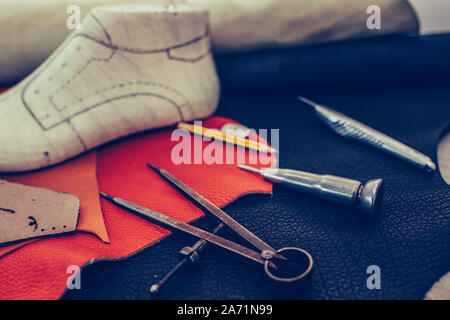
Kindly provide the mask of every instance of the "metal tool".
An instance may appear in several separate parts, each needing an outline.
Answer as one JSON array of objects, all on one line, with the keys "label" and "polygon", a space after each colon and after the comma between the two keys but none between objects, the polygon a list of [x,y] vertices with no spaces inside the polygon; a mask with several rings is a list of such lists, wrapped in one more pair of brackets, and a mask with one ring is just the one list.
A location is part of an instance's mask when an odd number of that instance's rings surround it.
[{"label": "metal tool", "polygon": [[[171,175],[167,171],[151,166],[162,175],[179,191],[205,212],[212,214],[260,251],[258,252],[198,228],[165,215],[123,199],[110,196],[101,192],[101,196],[116,204],[137,214],[150,219],[162,226],[181,231],[214,244],[247,259],[258,263],[264,266],[264,270],[267,276],[273,280],[285,283],[290,283],[298,281],[304,278],[311,272],[313,264],[313,260],[310,254],[306,251],[302,249],[293,247],[288,247],[277,250],[274,249],[229,216],[223,211],[201,195]],[[283,267],[288,262],[294,262],[300,270],[294,275],[285,276],[281,275],[279,267]],[[283,255],[287,254],[291,257],[289,260]]]},{"label": "metal tool", "polygon": [[357,207],[367,216],[371,217],[375,217],[380,209],[383,196],[383,179],[371,180],[363,185],[360,181],[329,175],[321,175],[300,171],[287,169],[271,168],[259,169],[243,165],[238,165],[239,168],[260,174],[266,179],[272,182],[297,190],[310,193],[323,199],[342,204]]},{"label": "metal tool", "polygon": [[353,140],[359,141],[389,153],[414,165],[429,172],[435,171],[436,166],[429,157],[406,145],[382,133],[325,106],[316,103],[306,98],[299,96],[299,100],[313,107],[317,115],[334,131],[338,134]]},{"label": "metal tool", "polygon": [[[186,265],[194,265],[198,263],[200,258],[199,255],[202,250],[206,247],[207,243],[204,239],[200,239],[191,247],[185,247],[180,250],[180,254],[184,258],[168,272],[158,283],[154,284],[150,287],[150,292],[155,294],[159,293],[161,289],[176,272]],[[221,222],[214,230],[212,233],[216,235],[221,230],[226,226]]]},{"label": "metal tool", "polygon": [[[181,249],[179,253],[183,256],[183,259],[168,272],[158,283],[154,284],[150,287],[150,292],[154,294],[159,293],[161,289],[170,279],[176,272],[186,265],[194,265],[198,263],[200,259],[199,253],[206,247],[207,243],[204,239],[200,239],[191,247],[186,246]],[[164,179],[170,183],[170,180],[167,179],[165,175],[161,174],[160,170],[155,166],[151,164],[148,164],[148,167],[158,173]],[[225,227],[225,223],[221,223],[211,232],[216,235]]]}]

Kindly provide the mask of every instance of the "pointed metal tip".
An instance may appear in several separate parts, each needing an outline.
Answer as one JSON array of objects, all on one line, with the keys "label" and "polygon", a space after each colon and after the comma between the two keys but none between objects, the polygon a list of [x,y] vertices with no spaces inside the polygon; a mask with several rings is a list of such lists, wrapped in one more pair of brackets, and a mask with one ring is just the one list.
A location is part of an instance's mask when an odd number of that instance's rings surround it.
[{"label": "pointed metal tip", "polygon": [[259,169],[244,165],[238,165],[238,167],[244,170],[250,171],[252,172],[261,174],[261,170],[259,170]]},{"label": "pointed metal tip", "polygon": [[307,104],[315,108],[316,107],[320,105],[304,97],[299,95],[298,98],[298,99],[306,104]]},{"label": "pointed metal tip", "polygon": [[278,153],[278,150],[268,145],[262,144],[260,144],[259,147],[259,152],[264,153]]},{"label": "pointed metal tip", "polygon": [[150,163],[147,163],[147,166],[151,169],[157,172],[161,171],[160,170],[159,168],[154,165]]},{"label": "pointed metal tip", "polygon": [[99,192],[100,195],[104,198],[111,201],[114,201],[114,198],[113,197],[106,194],[107,193]]},{"label": "pointed metal tip", "polygon": [[435,171],[436,169],[436,165],[430,160],[425,166],[426,171],[431,172]]},{"label": "pointed metal tip", "polygon": [[275,258],[285,261],[288,261],[288,259],[284,256],[278,253],[275,255]]},{"label": "pointed metal tip", "polygon": [[159,291],[160,285],[159,284],[155,284],[150,287],[150,291],[152,294],[156,294],[160,292]]}]

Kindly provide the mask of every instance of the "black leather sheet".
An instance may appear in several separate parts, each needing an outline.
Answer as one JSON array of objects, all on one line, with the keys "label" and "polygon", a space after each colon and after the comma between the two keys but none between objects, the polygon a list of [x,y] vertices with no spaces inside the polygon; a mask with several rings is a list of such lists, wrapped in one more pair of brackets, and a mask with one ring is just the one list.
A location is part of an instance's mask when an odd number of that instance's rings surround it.
[{"label": "black leather sheet", "polygon": [[395,36],[325,43],[314,45],[225,55],[216,57],[216,62],[223,89],[245,89],[272,90],[276,88],[286,89],[311,88],[309,89],[356,88],[406,86],[428,85],[432,83],[450,82],[450,34],[437,34],[424,36]]},{"label": "black leather sheet", "polygon": [[[364,181],[380,177],[385,180],[385,196],[383,214],[374,221],[364,219],[357,211],[331,204],[275,186],[273,196],[251,195],[238,200],[225,208],[230,215],[274,247],[296,246],[308,250],[316,260],[310,287],[306,290],[275,290],[265,279],[261,266],[243,262],[220,249],[209,247],[202,255],[202,262],[193,269],[185,269],[171,280],[157,299],[417,299],[422,299],[425,293],[438,278],[450,270],[450,188],[437,173],[427,173],[391,156],[367,146],[337,136],[315,117],[311,109],[296,100],[296,91],[224,92],[217,114],[232,118],[252,128],[280,128],[280,167],[339,175]],[[450,86],[434,84],[430,87],[412,87],[405,89],[359,89],[308,91],[301,92],[306,97],[334,108],[428,154],[435,161],[438,140],[450,123]],[[194,242],[193,238],[176,234],[126,260],[117,262],[100,262],[84,270],[82,274],[82,290],[71,290],[64,296],[68,299],[154,299],[148,291],[149,286],[171,269],[178,260],[177,253],[182,247]],[[381,270],[381,290],[369,290],[366,285],[368,265],[378,265]],[[217,223],[207,216],[194,224],[211,231]],[[237,239],[228,233],[223,234],[232,239]]]}]

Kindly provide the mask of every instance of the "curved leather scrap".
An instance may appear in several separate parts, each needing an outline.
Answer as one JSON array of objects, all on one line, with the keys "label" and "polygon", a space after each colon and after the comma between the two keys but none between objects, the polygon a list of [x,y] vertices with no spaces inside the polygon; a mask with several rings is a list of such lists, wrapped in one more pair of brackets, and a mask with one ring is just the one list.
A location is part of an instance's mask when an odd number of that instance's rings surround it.
[{"label": "curved leather scrap", "polygon": [[12,183],[4,180],[0,180],[0,243],[7,243],[25,239],[52,235],[71,232],[75,230],[79,216],[80,202],[78,198],[71,194],[46,189],[27,186],[16,183]]},{"label": "curved leather scrap", "polygon": [[424,298],[424,300],[450,300],[450,273],[448,273],[443,276],[435,283],[433,285],[430,289],[426,294]]},{"label": "curved leather scrap", "polygon": [[[147,167],[145,163],[150,162],[167,170],[202,194],[218,206],[224,206],[242,195],[252,193],[271,193],[272,185],[256,175],[249,174],[239,169],[234,165],[174,165],[171,160],[171,150],[178,142],[170,140],[172,129],[144,133],[127,138],[98,150],[98,183],[101,191],[133,201],[186,222],[199,219],[204,213]],[[72,265],[82,266],[95,258],[105,257],[116,258],[131,255],[146,246],[153,244],[170,232],[114,205],[102,199],[101,205],[111,244],[103,243],[92,235],[79,233],[63,237],[50,238],[32,243],[0,259],[0,299],[56,299],[65,291],[67,278],[71,275],[66,272],[68,267]],[[204,122],[204,126],[218,129],[231,120],[223,118],[212,118]],[[250,153],[243,149],[235,148],[236,153]],[[204,142],[203,148],[212,144],[217,142]]]},{"label": "curved leather scrap", "polygon": [[[58,191],[71,193],[77,196],[81,200],[80,215],[77,227],[77,231],[89,232],[97,236],[104,242],[109,242],[108,234],[104,222],[100,206],[100,202],[98,194],[98,187],[96,173],[97,158],[95,150],[87,154],[64,163],[41,170],[19,174],[10,174],[2,176],[2,178],[9,181],[31,186],[44,188]],[[0,248],[0,258],[4,253],[5,248]]]}]

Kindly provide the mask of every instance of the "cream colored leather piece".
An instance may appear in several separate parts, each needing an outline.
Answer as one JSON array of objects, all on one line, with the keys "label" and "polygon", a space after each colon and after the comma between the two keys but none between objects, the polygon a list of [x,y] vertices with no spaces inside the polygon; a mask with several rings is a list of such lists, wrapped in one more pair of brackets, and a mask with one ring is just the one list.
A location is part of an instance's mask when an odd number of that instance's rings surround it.
[{"label": "cream colored leather piece", "polygon": [[[213,48],[216,53],[254,49],[266,47],[289,46],[299,44],[371,36],[401,32],[412,32],[418,29],[417,18],[406,0],[322,0],[318,1],[304,0],[185,0],[186,3],[204,6],[210,10],[210,20]],[[160,3],[165,1],[155,0],[40,0],[38,6],[35,0],[1,0],[0,5],[0,46],[0,84],[19,81],[37,67],[56,49],[71,32],[65,25],[69,16],[66,12],[68,5],[79,5],[83,17],[95,6],[110,4],[135,3]],[[371,5],[380,5],[382,18],[381,30],[369,30],[366,25],[367,9]],[[126,33],[127,25],[117,25]],[[149,38],[154,39],[154,34],[148,34]]]},{"label": "cream colored leather piece", "polygon": [[438,146],[438,165],[440,173],[447,184],[450,185],[450,132],[449,132],[442,138]]},{"label": "cream colored leather piece", "polygon": [[408,0],[414,9],[419,21],[421,34],[426,34],[441,33],[450,32],[450,1],[446,0]]},{"label": "cream colored leather piece", "polygon": [[71,194],[59,192],[41,188],[32,187],[0,180],[0,243],[7,243],[20,240],[57,234],[71,232],[76,229],[79,214],[80,202],[78,198]]},{"label": "cream colored leather piece", "polygon": [[450,300],[450,272],[440,278],[431,288],[426,294],[424,298],[424,300]]}]

